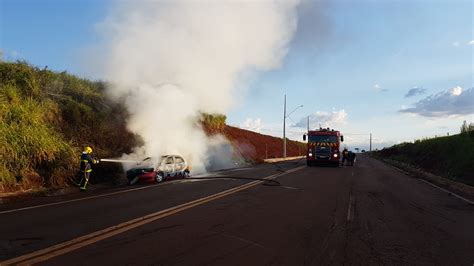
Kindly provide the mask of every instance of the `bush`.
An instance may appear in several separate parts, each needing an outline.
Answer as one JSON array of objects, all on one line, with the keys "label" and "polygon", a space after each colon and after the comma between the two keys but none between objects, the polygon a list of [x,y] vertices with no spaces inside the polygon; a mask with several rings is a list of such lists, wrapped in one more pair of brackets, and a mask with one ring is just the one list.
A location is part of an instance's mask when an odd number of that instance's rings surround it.
[{"label": "bush", "polygon": [[221,131],[225,128],[226,122],[226,116],[222,114],[213,114],[201,113],[201,121],[205,126],[206,129],[212,132],[213,131]]},{"label": "bush", "polygon": [[457,135],[427,139],[417,140],[413,143],[404,143],[387,148],[377,153],[380,157],[388,158],[407,163],[413,165],[442,176],[469,184],[474,185],[474,151],[474,134],[463,133]]},{"label": "bush", "polygon": [[[13,186],[16,182],[25,179],[37,179],[41,168],[43,175],[43,180],[38,182],[33,182],[37,185],[43,185],[43,183],[60,183],[57,177],[63,175],[70,174],[71,168],[67,165],[74,161],[74,150],[72,146],[63,139],[61,135],[52,128],[48,123],[58,114],[58,106],[51,101],[38,102],[29,97],[22,99],[16,94],[14,85],[6,85],[1,87],[0,95],[3,100],[0,106],[0,146],[4,148],[0,149],[0,154],[3,159],[0,168],[2,175],[2,187],[4,188]],[[50,171],[45,171],[42,169],[50,169]]]},{"label": "bush", "polygon": [[[97,156],[119,156],[125,152],[129,152],[137,143],[138,139],[126,129],[127,112],[123,105],[111,102],[107,100],[104,93],[106,84],[102,82],[94,82],[76,77],[65,72],[57,73],[45,69],[41,69],[31,66],[24,62],[11,63],[7,62],[0,62],[0,155],[2,159],[0,163],[0,190],[6,190],[44,186],[64,186],[70,176],[74,175],[78,169],[80,152],[85,145],[93,146]],[[96,174],[101,174],[101,179],[105,179],[109,176],[121,175],[121,169],[114,168],[114,171],[96,171]]]},{"label": "bush", "polygon": [[466,120],[465,122],[464,120],[463,123],[460,129],[460,133],[463,134],[474,134],[474,124],[472,123],[467,124]]}]

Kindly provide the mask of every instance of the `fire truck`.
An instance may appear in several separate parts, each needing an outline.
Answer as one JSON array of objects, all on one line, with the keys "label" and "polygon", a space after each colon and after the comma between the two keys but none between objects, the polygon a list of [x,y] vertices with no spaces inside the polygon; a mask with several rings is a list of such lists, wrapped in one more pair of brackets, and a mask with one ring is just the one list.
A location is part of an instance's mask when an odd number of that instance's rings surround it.
[{"label": "fire truck", "polygon": [[318,130],[308,131],[308,133],[303,136],[303,140],[309,139],[308,140],[306,157],[307,165],[310,166],[317,164],[331,164],[335,166],[339,166],[341,157],[341,144],[344,140],[343,135],[338,131],[333,129],[327,128],[321,128]]}]

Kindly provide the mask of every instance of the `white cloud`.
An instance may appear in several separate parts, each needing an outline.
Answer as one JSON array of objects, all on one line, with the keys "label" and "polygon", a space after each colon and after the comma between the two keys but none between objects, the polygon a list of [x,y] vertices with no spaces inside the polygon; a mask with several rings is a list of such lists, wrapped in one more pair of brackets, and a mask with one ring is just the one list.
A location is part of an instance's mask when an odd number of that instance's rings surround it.
[{"label": "white cloud", "polygon": [[[355,148],[359,148],[359,150],[364,150],[368,151],[370,148],[370,139],[369,135],[357,136],[348,135],[344,135],[344,141],[342,145],[350,150],[354,150]],[[373,150],[377,149],[381,149],[385,147],[389,147],[399,143],[402,141],[396,140],[389,140],[382,138],[373,136],[372,141],[372,148]]]},{"label": "white cloud", "polygon": [[450,91],[452,95],[457,96],[461,95],[463,90],[460,86],[455,86],[457,87],[452,88]]},{"label": "white cloud", "polygon": [[442,117],[474,114],[474,88],[464,89],[458,86],[453,88],[431,95],[415,103],[414,107],[398,110],[402,113],[410,113],[428,117]]},{"label": "white cloud", "polygon": [[241,123],[239,127],[241,128],[260,133],[262,128],[262,122],[260,118],[248,118],[242,123]]},{"label": "white cloud", "polygon": [[411,89],[405,94],[405,98],[413,97],[414,96],[425,93],[426,91],[426,89],[418,87],[415,87]]},{"label": "white cloud", "polygon": [[[320,124],[322,128],[323,127],[328,127],[333,128],[342,125],[346,123],[347,114],[344,109],[337,111],[333,110],[332,112],[318,111],[314,114],[310,115],[310,129],[317,128]],[[295,124],[296,127],[307,128],[307,117],[301,119],[298,123]]]},{"label": "white cloud", "polygon": [[[323,127],[339,128],[341,126],[346,124],[347,113],[343,110],[328,112],[319,111],[312,115],[310,115],[310,128],[313,129],[319,127],[319,123]],[[269,135],[281,138],[283,134],[283,123],[263,123],[260,118],[248,118],[237,126],[239,127],[248,130],[267,135]],[[302,136],[306,133],[307,127],[307,117],[304,117],[295,124],[288,124],[292,121],[287,118],[286,133],[286,137],[293,140],[302,141]]]},{"label": "white cloud", "polygon": [[453,42],[452,44],[454,47],[458,47],[460,44],[460,43],[456,41],[457,42]]},{"label": "white cloud", "polygon": [[472,41],[468,42],[468,45],[474,45],[474,40],[470,40]]},{"label": "white cloud", "polygon": [[385,88],[383,88],[380,86],[381,85],[377,83],[373,85],[373,89],[377,92],[388,92],[389,90]]}]

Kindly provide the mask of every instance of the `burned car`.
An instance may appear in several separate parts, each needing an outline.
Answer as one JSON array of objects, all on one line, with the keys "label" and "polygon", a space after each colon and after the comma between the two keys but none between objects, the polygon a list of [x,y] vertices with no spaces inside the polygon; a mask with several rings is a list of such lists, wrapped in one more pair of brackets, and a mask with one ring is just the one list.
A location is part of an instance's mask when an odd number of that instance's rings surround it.
[{"label": "burned car", "polygon": [[128,180],[129,186],[138,182],[155,182],[159,183],[171,178],[180,177],[186,177],[190,175],[190,167],[183,157],[178,155],[165,155],[161,156],[156,164],[151,163],[152,159],[150,158],[144,159],[147,161],[151,161],[146,165],[140,166],[132,168],[126,171],[126,176]]}]

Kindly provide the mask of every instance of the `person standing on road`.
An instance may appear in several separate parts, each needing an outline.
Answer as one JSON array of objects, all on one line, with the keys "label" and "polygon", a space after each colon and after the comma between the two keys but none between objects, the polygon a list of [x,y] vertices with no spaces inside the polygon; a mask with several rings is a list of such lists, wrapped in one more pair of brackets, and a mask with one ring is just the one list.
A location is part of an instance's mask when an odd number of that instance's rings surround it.
[{"label": "person standing on road", "polygon": [[80,171],[82,178],[79,184],[80,188],[81,191],[85,191],[90,178],[90,174],[92,171],[92,164],[96,164],[100,162],[100,160],[93,157],[92,158],[92,153],[93,151],[91,147],[88,146],[84,148],[84,150],[81,155],[80,170]]},{"label": "person standing on road", "polygon": [[345,162],[348,161],[348,156],[349,152],[348,152],[347,148],[344,148],[342,154],[342,166],[344,166]]},{"label": "person standing on road", "polygon": [[351,151],[349,151],[348,154],[348,161],[351,166],[354,166],[355,160],[356,162],[356,153],[355,153]]}]

